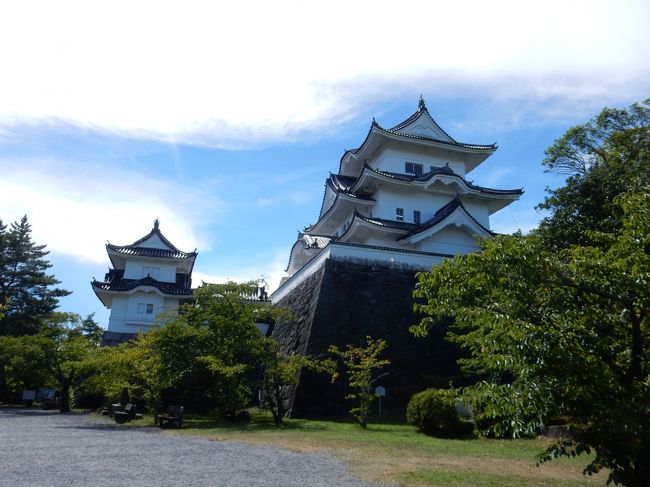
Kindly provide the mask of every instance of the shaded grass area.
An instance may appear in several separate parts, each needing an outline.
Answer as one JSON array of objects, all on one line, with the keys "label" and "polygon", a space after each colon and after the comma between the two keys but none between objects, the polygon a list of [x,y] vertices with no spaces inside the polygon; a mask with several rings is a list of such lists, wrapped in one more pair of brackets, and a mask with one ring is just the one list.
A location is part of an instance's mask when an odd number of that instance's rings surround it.
[{"label": "shaded grass area", "polygon": [[[416,432],[413,427],[403,424],[370,424],[365,431],[348,421],[291,419],[276,427],[268,414],[253,411],[251,423],[236,423],[196,416],[186,416],[184,430],[170,430],[177,434],[199,436],[215,440],[239,441],[259,445],[275,446],[303,452],[329,452],[349,465],[352,473],[365,480],[403,486],[550,486],[563,487],[605,485],[606,474],[588,477],[582,475],[582,470],[588,461],[587,457],[557,460],[540,467],[535,467],[535,455],[551,443],[544,438],[533,439],[503,440],[476,438],[459,440],[432,438]],[[153,421],[145,418],[144,423],[150,425]]]}]

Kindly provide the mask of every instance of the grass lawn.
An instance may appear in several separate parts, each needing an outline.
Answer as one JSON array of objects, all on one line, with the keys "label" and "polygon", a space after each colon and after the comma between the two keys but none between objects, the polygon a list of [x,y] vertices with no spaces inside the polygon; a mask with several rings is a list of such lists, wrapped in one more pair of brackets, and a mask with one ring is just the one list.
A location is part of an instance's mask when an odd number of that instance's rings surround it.
[{"label": "grass lawn", "polygon": [[[539,467],[535,467],[535,455],[550,442],[544,439],[521,440],[468,439],[464,440],[437,439],[417,433],[412,427],[402,424],[370,424],[365,431],[346,421],[287,420],[280,428],[274,425],[270,416],[263,413],[254,413],[251,423],[232,424],[199,417],[186,416],[184,430],[169,430],[177,434],[201,436],[209,439],[239,441],[259,445],[272,445],[303,452],[328,452],[348,464],[352,473],[365,480],[403,486],[492,486],[497,487],[520,486],[579,486],[606,485],[606,472],[590,478],[583,476],[582,470],[587,461],[586,457],[558,460]],[[152,424],[146,417],[140,424]]]}]

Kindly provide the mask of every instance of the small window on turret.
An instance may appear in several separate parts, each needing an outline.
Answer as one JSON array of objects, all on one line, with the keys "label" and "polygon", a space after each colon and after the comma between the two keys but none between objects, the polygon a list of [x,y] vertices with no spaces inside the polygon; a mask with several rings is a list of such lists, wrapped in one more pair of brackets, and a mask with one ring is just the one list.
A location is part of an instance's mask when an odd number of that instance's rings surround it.
[{"label": "small window on turret", "polygon": [[421,220],[421,212],[418,210],[414,210],[413,213],[413,219],[414,223],[419,224],[420,224]]},{"label": "small window on turret", "polygon": [[150,303],[146,305],[146,314],[153,314],[153,304]]},{"label": "small window on turret", "polygon": [[404,209],[402,208],[396,208],[396,220],[399,221],[403,221],[404,219]]},{"label": "small window on turret", "polygon": [[413,174],[416,176],[421,176],[423,173],[423,168],[422,164],[413,163],[409,162],[405,162],[405,172],[408,174]]}]

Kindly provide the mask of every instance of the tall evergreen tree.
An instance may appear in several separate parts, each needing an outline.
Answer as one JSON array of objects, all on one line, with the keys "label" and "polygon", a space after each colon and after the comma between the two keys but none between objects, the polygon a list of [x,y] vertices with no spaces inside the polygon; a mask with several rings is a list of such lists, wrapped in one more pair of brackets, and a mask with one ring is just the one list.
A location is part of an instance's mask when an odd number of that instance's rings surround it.
[{"label": "tall evergreen tree", "polygon": [[[52,266],[45,258],[49,252],[45,250],[46,245],[36,245],[31,238],[31,228],[25,215],[20,221],[12,223],[8,231],[0,218],[0,335],[18,336],[35,334],[42,328],[45,319],[54,311],[58,304],[58,299],[71,293],[55,286],[61,282],[46,272]],[[6,364],[0,359],[0,401],[8,401],[8,394],[6,376]]]},{"label": "tall evergreen tree", "polygon": [[45,250],[46,245],[38,245],[33,242],[31,236],[31,227],[25,215],[20,221],[12,223],[9,229],[0,221],[0,307],[3,308],[4,317],[0,318],[0,335],[23,335],[37,333],[42,325],[43,319],[53,312],[58,304],[58,299],[71,293],[55,286],[61,282],[47,272],[51,265],[45,258],[49,252]]}]

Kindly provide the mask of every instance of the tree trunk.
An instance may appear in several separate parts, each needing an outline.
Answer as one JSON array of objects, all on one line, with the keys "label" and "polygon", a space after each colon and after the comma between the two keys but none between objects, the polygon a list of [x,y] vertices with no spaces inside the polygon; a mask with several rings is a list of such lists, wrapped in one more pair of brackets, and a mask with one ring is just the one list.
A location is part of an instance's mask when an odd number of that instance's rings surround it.
[{"label": "tree trunk", "polygon": [[9,403],[9,397],[6,380],[6,367],[4,363],[0,363],[0,403]]},{"label": "tree trunk", "polygon": [[66,381],[61,383],[60,413],[66,413],[70,412],[70,395],[71,383]]}]

